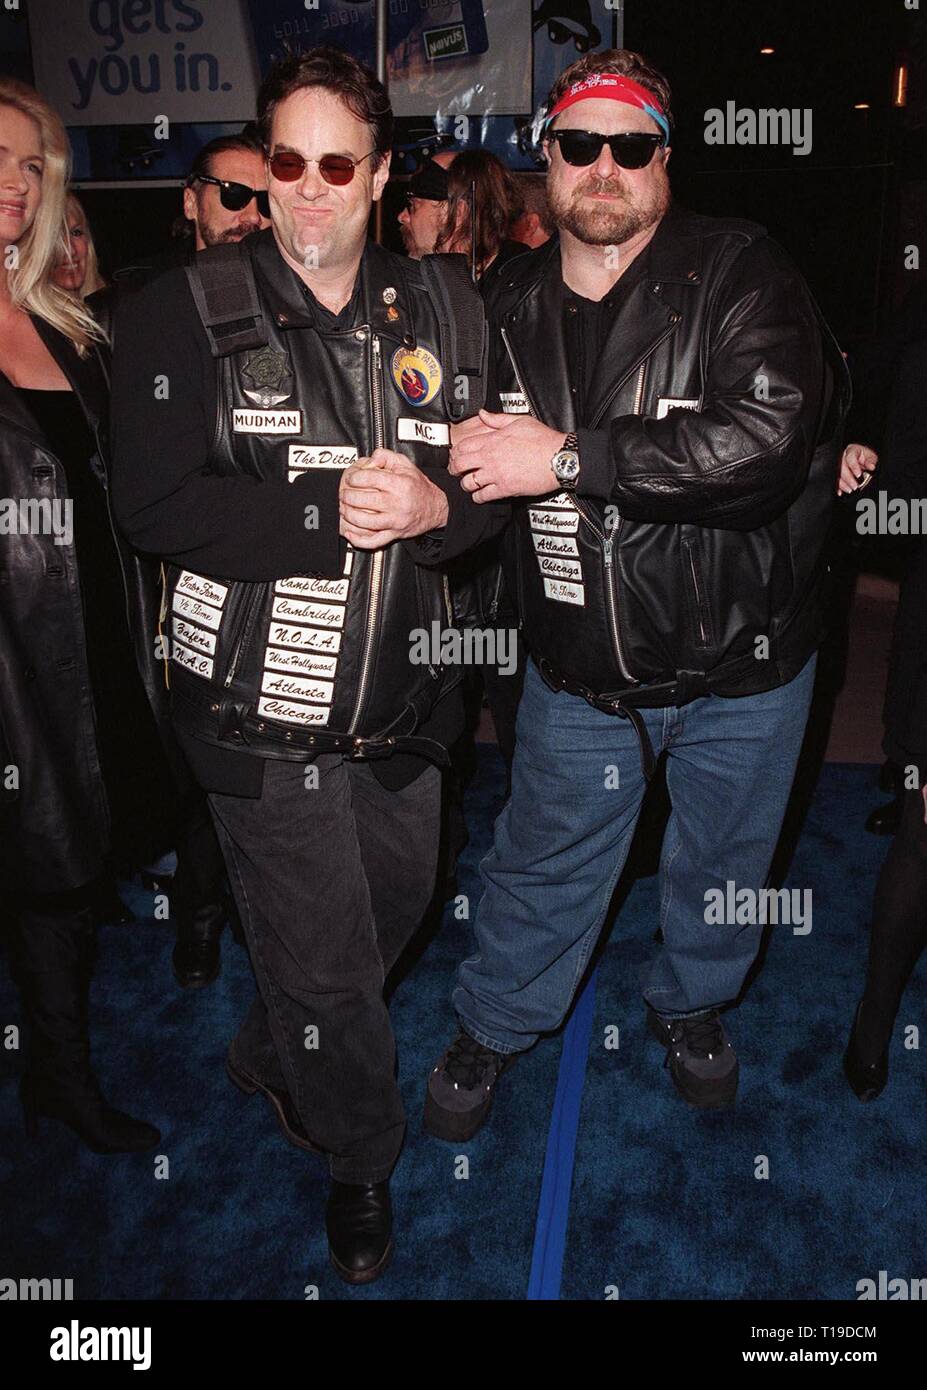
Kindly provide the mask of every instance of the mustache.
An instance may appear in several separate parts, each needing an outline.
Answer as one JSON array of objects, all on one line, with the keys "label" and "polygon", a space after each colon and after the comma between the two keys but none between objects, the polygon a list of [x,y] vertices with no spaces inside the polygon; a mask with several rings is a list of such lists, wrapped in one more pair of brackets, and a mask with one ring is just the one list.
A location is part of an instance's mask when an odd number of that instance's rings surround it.
[{"label": "mustache", "polygon": [[588,193],[601,194],[610,194],[618,196],[624,196],[624,190],[621,183],[613,179],[603,178],[594,175],[574,189],[574,196],[581,196]]},{"label": "mustache", "polygon": [[257,229],[258,223],[251,224],[240,224],[236,227],[225,230],[221,235],[220,242],[234,241],[248,234]]}]

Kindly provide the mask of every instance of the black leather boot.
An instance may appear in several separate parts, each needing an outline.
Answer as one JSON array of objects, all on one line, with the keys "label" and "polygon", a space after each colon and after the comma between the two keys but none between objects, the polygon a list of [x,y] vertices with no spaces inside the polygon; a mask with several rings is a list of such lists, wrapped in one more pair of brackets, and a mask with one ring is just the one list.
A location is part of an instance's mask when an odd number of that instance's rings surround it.
[{"label": "black leather boot", "polygon": [[182,914],[178,928],[176,942],[172,956],[174,975],[181,987],[195,989],[209,985],[217,978],[221,967],[220,940],[226,917],[224,904],[199,905],[194,911]]},{"label": "black leather boot", "polygon": [[22,995],[30,1037],[29,1067],[20,1087],[27,1135],[36,1137],[40,1117],[57,1119],[68,1125],[91,1151],[103,1154],[144,1151],[159,1144],[159,1130],[114,1108],[107,1104],[91,1067],[88,1022],[89,991],[95,953],[94,907],[52,918],[47,914],[27,915],[18,929],[21,933],[14,945],[14,970]]},{"label": "black leather boot", "polygon": [[341,1278],[350,1284],[363,1284],[374,1281],[386,1267],[393,1250],[391,1204],[388,1180],[364,1185],[343,1183],[333,1179],[326,1214],[326,1221],[331,1263]]},{"label": "black leather boot", "polygon": [[903,803],[903,798],[899,796],[895,800],[877,807],[870,812],[865,823],[865,829],[870,833],[881,836],[894,836],[898,831],[900,823]]},{"label": "black leather boot", "polygon": [[860,1056],[857,1036],[860,1014],[863,1007],[863,1000],[858,1005],[843,1062],[844,1073],[852,1089],[861,1102],[871,1102],[878,1098],[887,1084],[889,1067],[888,1045],[874,1062],[864,1062]]},{"label": "black leather boot", "polygon": [[324,1151],[311,1141],[301,1122],[285,1086],[278,1086],[260,1078],[240,1062],[232,1046],[226,1055],[226,1072],[233,1084],[244,1094],[250,1097],[260,1092],[270,1103],[275,1113],[281,1131],[288,1142],[308,1152],[321,1155]]},{"label": "black leather boot", "polygon": [[114,880],[107,877],[101,880],[94,893],[93,903],[95,923],[100,926],[115,925],[124,926],[135,920],[134,914],[120,896]]}]

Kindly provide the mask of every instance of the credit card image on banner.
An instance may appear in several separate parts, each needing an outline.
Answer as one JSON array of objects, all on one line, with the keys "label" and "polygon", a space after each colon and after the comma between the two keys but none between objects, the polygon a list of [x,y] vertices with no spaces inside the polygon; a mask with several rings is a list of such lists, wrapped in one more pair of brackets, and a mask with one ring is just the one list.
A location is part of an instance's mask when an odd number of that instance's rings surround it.
[{"label": "credit card image on banner", "polygon": [[[286,45],[303,50],[322,44],[334,44],[373,66],[375,59],[375,0],[318,0],[317,8],[307,9],[302,0],[248,0],[260,70],[263,76]],[[391,66],[395,66],[397,50],[414,45],[425,59],[433,62],[484,53],[489,49],[483,0],[449,0],[437,4],[432,0],[406,0],[404,5],[389,4],[388,37]]]}]

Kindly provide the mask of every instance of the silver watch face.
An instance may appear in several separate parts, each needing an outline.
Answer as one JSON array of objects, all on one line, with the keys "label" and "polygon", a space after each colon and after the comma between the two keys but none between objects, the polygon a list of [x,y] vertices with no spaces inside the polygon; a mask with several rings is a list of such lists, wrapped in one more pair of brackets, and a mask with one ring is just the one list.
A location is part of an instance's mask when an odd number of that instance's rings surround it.
[{"label": "silver watch face", "polygon": [[564,484],[576,481],[579,471],[579,456],[575,450],[565,449],[555,454],[552,464],[553,471],[558,481]]}]

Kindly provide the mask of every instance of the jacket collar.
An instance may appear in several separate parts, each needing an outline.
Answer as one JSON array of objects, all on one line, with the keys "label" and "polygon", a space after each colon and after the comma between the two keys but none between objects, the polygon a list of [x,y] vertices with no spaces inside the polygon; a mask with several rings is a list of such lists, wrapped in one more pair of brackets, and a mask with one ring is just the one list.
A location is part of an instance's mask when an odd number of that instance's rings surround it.
[{"label": "jacket collar", "polygon": [[[108,420],[108,391],[106,375],[97,351],[92,349],[87,357],[80,357],[70,340],[41,317],[32,315],[31,319],[41,339],[68,381],[95,436],[99,450],[104,453]],[[6,376],[0,373],[0,417],[29,435],[44,448],[48,448],[48,442],[40,423],[26,405],[17,389]]]},{"label": "jacket collar", "polygon": [[[361,296],[360,309],[362,321],[380,335],[401,342],[415,343],[415,332],[412,297],[409,286],[411,277],[401,258],[368,239],[365,245],[359,272]],[[303,293],[302,282],[280,253],[271,227],[251,237],[254,263],[263,283],[269,314],[280,329],[315,327],[315,319]]]},{"label": "jacket collar", "polygon": [[[667,284],[693,286],[701,283],[701,242],[694,215],[671,208],[643,254],[648,256],[647,272],[631,291],[612,324],[588,393],[586,420],[590,424],[612,396],[665,336],[674,331],[685,312],[662,298],[660,289]],[[574,431],[576,426],[562,327],[563,285],[559,240],[553,237],[530,267],[521,258],[514,263],[508,290],[518,289],[520,279],[525,288],[503,320],[528,395],[550,424]]]}]

